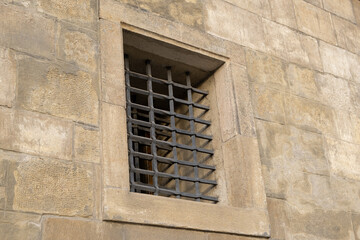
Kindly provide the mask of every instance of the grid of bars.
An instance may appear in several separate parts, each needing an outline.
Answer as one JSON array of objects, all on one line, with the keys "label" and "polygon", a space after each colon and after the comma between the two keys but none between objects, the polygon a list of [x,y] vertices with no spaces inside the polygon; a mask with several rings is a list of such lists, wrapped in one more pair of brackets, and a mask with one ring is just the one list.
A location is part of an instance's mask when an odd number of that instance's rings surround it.
[{"label": "grid of bars", "polygon": [[[209,93],[191,86],[190,72],[184,75],[186,84],[173,81],[171,66],[165,69],[167,76],[166,80],[152,76],[152,67],[149,59],[144,64],[145,73],[141,73],[130,70],[129,61],[129,56],[125,54],[125,68],[127,111],[127,124],[130,176],[130,188],[132,192],[136,192],[184,199],[217,203],[218,199],[212,195],[214,188],[217,184],[214,177],[215,166],[209,164],[214,153],[209,147],[213,136],[206,134],[211,122],[201,118],[211,109],[200,103]],[[195,102],[193,98],[194,94],[200,96]]]}]

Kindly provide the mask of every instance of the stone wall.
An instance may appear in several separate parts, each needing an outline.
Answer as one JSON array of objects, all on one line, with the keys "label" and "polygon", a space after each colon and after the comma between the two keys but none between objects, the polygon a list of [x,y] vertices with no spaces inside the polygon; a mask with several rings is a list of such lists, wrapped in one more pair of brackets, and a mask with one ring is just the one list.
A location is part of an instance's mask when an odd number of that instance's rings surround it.
[{"label": "stone wall", "polygon": [[[237,111],[232,114],[237,118],[222,124],[226,130],[224,151],[233,151],[241,141],[257,139],[267,200],[272,240],[338,239],[340,240],[360,240],[360,0],[0,0],[0,239],[202,239],[202,240],[233,239],[233,240],[253,240],[250,236],[102,221],[103,153],[113,146],[102,146],[101,118],[103,111],[112,116],[123,114],[124,86],[113,77],[121,71],[116,69],[117,62],[102,62],[101,55],[119,51],[116,40],[101,43],[100,18],[105,18],[111,22],[105,22],[106,34],[113,34],[115,40],[118,37],[112,28],[112,22],[118,22],[119,16],[132,20],[126,23],[165,36],[209,52],[230,57],[233,95],[224,96],[220,104],[236,106]],[[114,69],[114,74],[101,74],[106,67]],[[259,179],[250,175],[245,179]]]}]

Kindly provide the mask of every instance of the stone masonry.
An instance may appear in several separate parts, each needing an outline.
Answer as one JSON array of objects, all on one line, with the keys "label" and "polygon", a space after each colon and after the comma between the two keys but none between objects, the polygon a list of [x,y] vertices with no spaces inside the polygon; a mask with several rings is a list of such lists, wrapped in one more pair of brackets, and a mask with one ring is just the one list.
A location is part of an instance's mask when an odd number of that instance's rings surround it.
[{"label": "stone masonry", "polygon": [[[205,240],[253,240],[258,239],[289,240],[360,240],[360,0],[0,0],[0,240],[83,240],[141,240],[194,239]],[[210,99],[213,105],[217,105],[214,118],[219,127],[219,137],[215,139],[216,149],[225,160],[218,175],[218,182],[224,186],[219,191],[221,202],[228,209],[221,221],[231,229],[232,221],[246,221],[236,216],[230,217],[232,209],[241,209],[242,213],[253,214],[257,225],[251,225],[254,234],[235,234],[209,227],[204,230],[189,226],[177,227],[166,226],[166,213],[171,220],[172,213],[164,211],[164,223],[149,225],[113,217],[112,221],[105,221],[109,216],[106,201],[113,202],[117,199],[104,198],[105,192],[113,190],[126,191],[129,186],[113,184],[116,178],[128,178],[128,168],[116,160],[127,157],[126,142],[116,141],[106,144],[105,138],[116,139],[120,136],[126,136],[124,82],[118,80],[123,75],[121,26],[137,28],[218,56],[226,58],[226,71],[218,72],[214,76],[225,74],[229,81],[215,82],[217,99]],[[231,168],[235,165],[241,165],[241,173]],[[258,232],[267,227],[269,222],[270,232]],[[256,215],[259,208],[265,215]],[[121,58],[110,58],[115,54]]]}]

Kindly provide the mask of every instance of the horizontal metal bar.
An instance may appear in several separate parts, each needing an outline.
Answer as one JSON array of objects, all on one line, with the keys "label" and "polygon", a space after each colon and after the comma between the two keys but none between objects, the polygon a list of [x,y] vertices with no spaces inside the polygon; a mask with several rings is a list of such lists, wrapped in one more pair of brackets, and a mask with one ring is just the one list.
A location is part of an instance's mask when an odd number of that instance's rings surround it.
[{"label": "horizontal metal bar", "polygon": [[[178,87],[186,90],[189,89],[190,89],[195,92],[201,94],[206,95],[210,94],[206,91],[205,91],[192,87],[188,87],[187,85],[179,84],[181,83],[170,82],[166,80],[158,78],[152,76],[151,79],[152,81],[165,84],[171,84],[176,87]],[[134,72],[129,70],[128,72],[130,76],[145,80],[148,80],[149,78],[148,76],[143,74]]]},{"label": "horizontal metal bar", "polygon": [[[174,195],[179,195],[183,197],[192,198],[196,199],[197,198],[202,198],[200,199],[216,202],[218,202],[218,198],[200,194],[200,195],[184,192],[178,192],[174,190],[164,188],[158,187],[159,193],[168,193]],[[147,184],[139,183],[134,182],[133,184],[135,188],[146,191],[153,192],[155,191],[155,187]]]},{"label": "horizontal metal bar", "polygon": [[213,185],[217,185],[217,182],[214,180],[205,180],[207,179],[189,177],[176,175],[168,173],[161,172],[157,171],[142,169],[134,167],[135,168],[131,168],[131,169],[133,172],[143,174],[152,176],[156,175],[159,177],[170,178],[175,179],[179,179],[184,181],[193,182],[197,182],[205,184]]}]

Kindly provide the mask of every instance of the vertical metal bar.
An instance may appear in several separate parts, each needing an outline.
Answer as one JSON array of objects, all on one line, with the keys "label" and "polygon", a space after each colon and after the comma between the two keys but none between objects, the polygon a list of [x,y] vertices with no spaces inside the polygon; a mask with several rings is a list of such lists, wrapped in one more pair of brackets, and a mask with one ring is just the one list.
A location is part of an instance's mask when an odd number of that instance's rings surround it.
[{"label": "vertical metal bar", "polygon": [[[187,93],[188,100],[190,103],[188,107],[189,107],[189,117],[193,119],[194,117],[193,105],[192,96],[191,84],[190,73],[188,72],[186,72],[186,83],[188,88]],[[193,160],[196,165],[197,163],[197,152],[196,147],[195,124],[194,120],[190,120],[190,129],[191,135],[192,147],[194,148],[193,153]],[[196,166],[194,166],[194,174],[195,180],[196,178],[195,185],[196,195],[199,196],[200,196],[199,182],[198,179],[199,178],[198,167]],[[197,196],[196,201],[200,201],[200,197],[198,197]]]},{"label": "vertical metal bar", "polygon": [[[176,137],[176,133],[175,129],[176,129],[175,123],[175,119],[174,112],[175,114],[174,105],[173,82],[172,80],[171,67],[167,67],[167,77],[170,84],[168,84],[168,91],[170,99],[169,103],[170,107],[170,115],[171,113],[170,120],[170,124],[172,132],[172,142],[174,146],[173,147],[173,157],[174,161],[178,161],[177,157],[177,153],[176,144],[177,146]],[[177,193],[176,198],[180,198],[180,189],[179,176],[178,163],[176,162],[174,164],[174,173],[176,177],[175,182],[175,188]]]},{"label": "vertical metal bar", "polygon": [[128,103],[131,103],[130,83],[129,68],[129,59],[128,55],[125,55],[125,73],[126,93],[127,104],[126,109],[127,116],[128,140],[129,157],[130,175],[130,188],[131,192],[135,192],[134,181],[134,172],[133,170],[135,166],[134,165],[134,159],[132,151],[133,151],[133,144],[131,136],[132,132],[131,114],[131,105]]},{"label": "vertical metal bar", "polygon": [[151,147],[151,151],[153,156],[152,161],[152,167],[154,172],[153,179],[153,184],[155,188],[154,196],[159,194],[158,178],[157,159],[156,139],[155,126],[154,105],[153,97],[152,80],[151,69],[150,60],[146,60],[146,73],[148,77],[147,82],[147,90],[149,91],[148,100],[148,105],[150,109],[149,116],[149,121],[151,124],[150,133],[150,137],[152,140]]},{"label": "vertical metal bar", "polygon": [[[135,157],[134,160],[135,169],[136,168],[140,168],[140,166],[139,157]],[[134,144],[134,150],[137,152],[139,152],[139,144],[140,143],[136,142]],[[134,124],[133,131],[134,129],[134,135],[139,135],[137,125]],[[135,173],[135,180],[136,182],[140,182],[140,175],[139,173]],[[133,118],[138,120],[137,109],[133,109],[136,111],[133,114]]]}]

